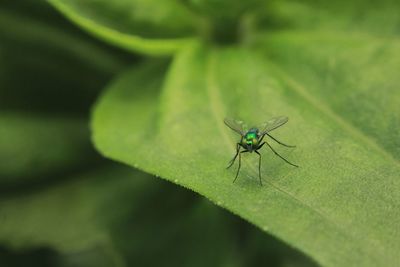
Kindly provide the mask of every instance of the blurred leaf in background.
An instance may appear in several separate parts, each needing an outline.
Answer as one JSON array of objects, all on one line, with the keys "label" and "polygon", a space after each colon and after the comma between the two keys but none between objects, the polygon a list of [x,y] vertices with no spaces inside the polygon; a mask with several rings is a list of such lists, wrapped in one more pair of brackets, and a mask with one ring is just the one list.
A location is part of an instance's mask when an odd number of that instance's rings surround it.
[{"label": "blurred leaf in background", "polygon": [[19,183],[49,179],[84,168],[94,164],[100,160],[92,148],[88,138],[87,118],[90,105],[101,87],[105,85],[114,74],[124,68],[133,58],[88,37],[72,26],[61,17],[44,1],[2,1],[0,12],[0,60],[1,64],[0,75],[0,121],[2,126],[0,130],[0,184],[12,186]]},{"label": "blurred leaf in background", "polygon": [[[137,58],[123,53],[89,37],[66,21],[44,1],[2,1],[0,11],[0,102],[0,194],[1,200],[0,217],[1,245],[10,244],[2,249],[0,261],[3,266],[24,266],[28,263],[32,266],[54,266],[54,260],[58,258],[57,247],[52,247],[48,240],[60,240],[62,233],[68,234],[58,223],[44,207],[53,203],[55,208],[61,213],[66,211],[50,198],[48,202],[28,205],[30,200],[24,198],[28,194],[40,199],[43,188],[62,184],[81,172],[95,168],[106,163],[93,149],[89,139],[87,120],[90,105],[102,87],[118,72]],[[66,202],[75,196],[70,195],[64,198]],[[52,227],[59,230],[48,233]],[[102,256],[95,253],[95,259]],[[71,224],[72,229],[78,226]],[[28,234],[24,237],[24,229]],[[30,214],[35,214],[30,220]],[[80,208],[80,203],[75,208]],[[8,225],[14,230],[9,230]]]}]

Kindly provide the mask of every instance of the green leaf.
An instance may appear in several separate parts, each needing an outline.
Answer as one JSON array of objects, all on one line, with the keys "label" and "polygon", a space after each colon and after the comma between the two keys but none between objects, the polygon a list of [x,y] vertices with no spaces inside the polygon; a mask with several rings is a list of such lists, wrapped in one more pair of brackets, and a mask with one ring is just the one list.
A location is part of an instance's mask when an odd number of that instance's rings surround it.
[{"label": "green leaf", "polygon": [[379,2],[379,5],[374,5],[370,2],[359,0],[346,1],[342,0],[335,1],[293,0],[287,1],[273,0],[267,2],[265,8],[258,9],[258,20],[261,31],[270,30],[283,29],[314,30],[327,33],[332,31],[337,32],[359,33],[366,32],[372,33],[380,36],[391,35],[395,35],[399,33],[400,15],[397,11],[400,7],[399,2],[395,0],[384,0]]},{"label": "green leaf", "polygon": [[[312,98],[300,87],[259,54],[242,48],[227,48],[213,49],[190,45],[176,57],[168,73],[164,75],[158,64],[148,64],[125,73],[112,85],[96,106],[93,119],[94,140],[97,147],[104,155],[159,176],[200,193],[220,205],[301,250],[326,266],[395,266],[399,261],[400,237],[398,232],[400,195],[399,162],[384,148],[375,144],[363,130],[349,125],[341,113],[327,112],[328,106],[318,98]],[[278,115],[289,116],[290,122],[273,133],[274,137],[298,147],[293,150],[279,146],[271,140],[267,140],[284,156],[301,166],[296,168],[286,164],[265,147],[262,150],[262,172],[264,187],[258,185],[258,158],[255,153],[244,155],[241,172],[236,183],[232,184],[236,170],[225,170],[226,165],[233,155],[239,136],[223,125],[223,118],[227,116],[240,118],[252,124],[258,123]],[[374,68],[373,62],[367,65],[362,65],[366,73]],[[317,82],[310,82],[307,86],[322,91]],[[355,114],[350,117],[357,121],[357,116],[377,116],[369,114]],[[388,57],[395,57],[398,53],[390,48]],[[369,96],[371,101],[383,96],[375,94]],[[362,108],[355,108],[354,112],[360,112]],[[358,124],[366,124],[361,118]]]},{"label": "green leaf", "polygon": [[[36,14],[31,11],[29,16],[11,8],[5,8],[0,11],[0,35],[2,39],[1,46],[10,49],[21,50],[29,48],[31,53],[35,50],[44,49],[40,52],[43,59],[59,57],[67,57],[63,60],[66,65],[60,66],[57,70],[68,67],[68,63],[74,60],[79,60],[83,66],[89,66],[97,70],[105,72],[115,72],[121,68],[122,62],[114,55],[106,52],[103,46],[99,45],[100,42],[92,39],[83,34],[70,25],[62,25],[57,19],[43,19],[44,15],[50,16],[47,14]],[[21,55],[14,53],[12,56],[19,58]],[[65,23],[62,17],[61,21]],[[59,48],[56,51],[55,47]],[[24,56],[29,57],[29,55]]]},{"label": "green leaf", "polygon": [[139,52],[154,55],[161,55],[174,53],[178,49],[184,44],[190,41],[191,37],[195,32],[195,17],[177,0],[162,1],[156,0],[125,0],[111,1],[101,0],[89,1],[67,0],[49,0],[49,2],[71,20],[83,28],[100,38],[108,42],[130,51]]},{"label": "green leaf", "polygon": [[43,187],[32,190],[24,190],[16,191],[6,197],[3,195],[0,201],[0,209],[3,217],[0,237],[0,242],[12,248],[21,250],[39,246],[49,247],[72,258],[74,253],[82,252],[75,257],[85,258],[84,254],[92,250],[100,250],[112,260],[114,266],[124,266],[118,263],[121,259],[113,246],[105,228],[105,219],[116,212],[112,210],[101,209],[110,202],[110,196],[115,196],[135,180],[130,170],[114,168],[104,168],[92,173],[84,173],[66,182],[61,183],[54,187]]},{"label": "green leaf", "polygon": [[350,38],[347,34],[331,32],[327,34],[312,32],[302,32],[288,31],[263,36],[258,39],[256,46],[269,59],[273,61],[277,70],[276,74],[286,81],[295,89],[296,93],[307,99],[317,108],[342,125],[364,142],[390,159],[395,158],[395,165],[400,159],[400,96],[398,86],[400,79],[397,70],[400,65],[400,44],[396,38],[380,38],[372,35],[362,34],[353,34]]},{"label": "green leaf", "polygon": [[87,121],[88,106],[92,103],[98,92],[114,74],[121,70],[132,57],[107,46],[79,31],[62,17],[45,1],[33,1],[20,2],[4,1],[0,12],[0,91],[0,189],[3,194],[20,186],[35,186],[46,181],[61,179],[69,174],[99,163],[100,157],[94,151],[90,142]]},{"label": "green leaf", "polygon": [[[128,54],[106,46],[100,42],[89,37],[78,30],[59,16],[52,20],[51,15],[57,14],[51,7],[47,6],[50,10],[42,9],[36,6],[43,2],[29,1],[31,6],[26,7],[28,15],[16,8],[5,7],[0,10],[0,64],[4,67],[0,68],[0,106],[2,110],[34,111],[42,113],[48,111],[59,113],[87,113],[89,105],[93,102],[99,90],[108,82],[110,78],[124,68],[128,62],[132,63],[132,57]],[[24,5],[20,3],[14,5],[20,7]],[[36,11],[41,9],[42,13]]]},{"label": "green leaf", "polygon": [[238,21],[246,14],[252,13],[259,8],[264,5],[262,0],[235,1],[223,0],[183,0],[191,9],[195,10],[202,15],[219,21],[220,22],[228,21],[233,22],[234,20]]},{"label": "green leaf", "polygon": [[25,113],[9,113],[3,112],[0,116],[0,181],[0,185],[15,185],[29,180],[37,182],[60,173],[79,169],[83,167],[94,163],[99,160],[89,141],[89,132],[85,121],[80,119],[62,118],[63,117],[29,115]]}]

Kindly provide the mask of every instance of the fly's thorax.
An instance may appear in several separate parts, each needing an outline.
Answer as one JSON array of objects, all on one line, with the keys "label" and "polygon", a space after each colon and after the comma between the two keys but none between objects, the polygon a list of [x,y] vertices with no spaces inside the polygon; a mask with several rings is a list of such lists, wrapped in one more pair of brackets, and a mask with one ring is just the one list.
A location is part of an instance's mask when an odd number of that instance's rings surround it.
[{"label": "fly's thorax", "polygon": [[259,143],[258,129],[254,128],[252,128],[243,136],[241,142],[243,147],[250,151],[254,150],[258,147]]}]

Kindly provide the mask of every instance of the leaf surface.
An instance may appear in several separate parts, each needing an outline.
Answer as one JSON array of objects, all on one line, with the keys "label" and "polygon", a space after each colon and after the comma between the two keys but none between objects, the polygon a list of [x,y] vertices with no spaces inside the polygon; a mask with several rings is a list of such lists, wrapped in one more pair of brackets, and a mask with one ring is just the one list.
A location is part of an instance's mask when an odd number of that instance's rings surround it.
[{"label": "leaf surface", "polygon": [[289,83],[298,94],[305,98],[322,112],[328,115],[341,124],[370,147],[374,147],[398,164],[400,159],[400,94],[398,88],[400,80],[397,70],[400,65],[400,42],[397,38],[380,37],[368,34],[354,34],[350,37],[346,34],[338,32],[331,32],[327,34],[320,32],[302,32],[289,31],[274,34],[262,35],[256,43],[257,49],[262,52],[266,60],[273,62],[276,69],[275,74]]},{"label": "leaf surface", "polygon": [[19,113],[3,112],[0,116],[0,125],[2,125],[0,132],[0,185],[9,185],[14,186],[27,181],[35,182],[42,181],[50,176],[69,170],[76,170],[100,160],[99,157],[95,154],[88,139],[89,133],[84,120],[58,117],[30,115],[25,113]]},{"label": "leaf surface", "polygon": [[[399,261],[399,223],[400,183],[398,177],[400,166],[388,151],[360,137],[362,129],[356,131],[344,123],[340,113],[334,116],[323,111],[329,105],[317,98],[313,101],[299,93],[295,85],[285,76],[279,74],[275,65],[267,62],[261,54],[242,48],[206,48],[193,44],[176,56],[167,74],[156,64],[146,64],[124,74],[111,85],[96,106],[93,119],[94,140],[97,147],[104,155],[159,176],[193,190],[301,250],[326,266],[392,266]],[[280,115],[290,117],[289,123],[271,133],[275,138],[298,147],[293,150],[279,146],[270,139],[266,140],[284,157],[301,166],[297,169],[286,164],[265,147],[261,150],[263,187],[258,184],[258,158],[256,154],[244,153],[242,168],[236,183],[232,185],[235,169],[225,170],[226,164],[233,157],[238,136],[222,123],[225,116],[241,119],[253,126]]]}]

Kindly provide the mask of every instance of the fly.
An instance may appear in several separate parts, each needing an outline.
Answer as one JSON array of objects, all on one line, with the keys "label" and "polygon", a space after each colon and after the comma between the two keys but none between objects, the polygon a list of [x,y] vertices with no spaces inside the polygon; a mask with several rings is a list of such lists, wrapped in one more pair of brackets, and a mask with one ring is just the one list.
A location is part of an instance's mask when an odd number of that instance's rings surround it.
[{"label": "fly", "polygon": [[266,141],[263,141],[266,135],[279,144],[290,148],[294,148],[295,146],[288,145],[281,142],[268,133],[274,130],[283,125],[288,121],[288,117],[281,116],[279,117],[275,117],[265,122],[259,127],[253,127],[248,130],[246,128],[244,122],[227,118],[224,119],[224,123],[231,129],[237,133],[241,135],[241,139],[236,145],[236,153],[226,168],[230,168],[234,163],[237,157],[239,156],[239,163],[235,178],[232,182],[235,182],[238,176],[241,166],[241,154],[244,153],[251,152],[249,153],[255,152],[259,157],[259,182],[262,187],[261,172],[261,154],[257,151],[260,149],[266,144],[274,153],[275,155],[279,157],[287,163],[295,167],[298,167],[298,165],[292,163],[287,160],[274,150],[270,144]]}]

